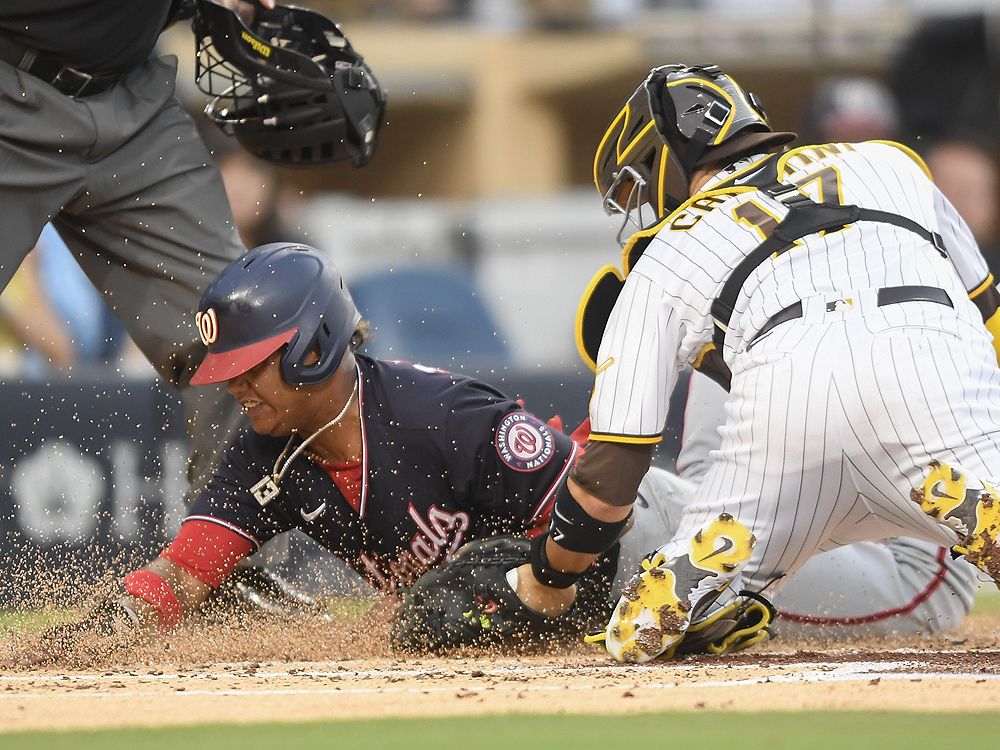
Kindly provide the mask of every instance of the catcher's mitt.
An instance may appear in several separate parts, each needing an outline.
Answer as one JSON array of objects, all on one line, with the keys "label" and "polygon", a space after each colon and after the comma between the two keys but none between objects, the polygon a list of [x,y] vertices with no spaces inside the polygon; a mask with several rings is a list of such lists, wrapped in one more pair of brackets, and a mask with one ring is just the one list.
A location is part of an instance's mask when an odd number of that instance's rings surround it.
[{"label": "catcher's mitt", "polygon": [[526,608],[520,601],[506,579],[507,572],[528,562],[530,542],[527,538],[499,536],[468,543],[450,560],[425,573],[405,593],[400,614],[393,624],[391,637],[393,648],[415,652],[438,652],[461,647],[527,647],[580,631],[573,610],[559,617],[547,617]]}]

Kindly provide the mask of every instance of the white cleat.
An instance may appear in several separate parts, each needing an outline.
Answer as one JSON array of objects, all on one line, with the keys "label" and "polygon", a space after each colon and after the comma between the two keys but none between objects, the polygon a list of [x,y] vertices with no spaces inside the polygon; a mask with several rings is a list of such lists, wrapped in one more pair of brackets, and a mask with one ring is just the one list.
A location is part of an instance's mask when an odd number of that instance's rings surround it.
[{"label": "white cleat", "polygon": [[658,657],[682,639],[689,623],[690,604],[676,595],[674,573],[664,566],[666,561],[662,554],[658,554],[651,560],[642,560],[644,570],[629,581],[605,631],[605,646],[612,657],[620,662],[645,663]]}]

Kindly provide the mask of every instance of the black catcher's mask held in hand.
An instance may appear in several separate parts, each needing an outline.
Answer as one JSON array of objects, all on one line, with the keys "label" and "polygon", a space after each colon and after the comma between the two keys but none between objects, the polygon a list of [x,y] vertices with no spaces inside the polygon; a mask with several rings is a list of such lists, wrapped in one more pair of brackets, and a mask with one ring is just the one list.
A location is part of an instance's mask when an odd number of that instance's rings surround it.
[{"label": "black catcher's mask held in hand", "polygon": [[279,4],[272,11],[258,6],[253,21],[246,25],[237,13],[208,0],[197,0],[193,23],[197,46],[196,79],[199,89],[212,97],[204,112],[226,134],[235,136],[243,147],[260,158],[277,163],[297,165],[323,164],[348,159],[356,166],[364,166],[373,155],[385,107],[385,94],[372,72],[335,23],[317,12]]}]

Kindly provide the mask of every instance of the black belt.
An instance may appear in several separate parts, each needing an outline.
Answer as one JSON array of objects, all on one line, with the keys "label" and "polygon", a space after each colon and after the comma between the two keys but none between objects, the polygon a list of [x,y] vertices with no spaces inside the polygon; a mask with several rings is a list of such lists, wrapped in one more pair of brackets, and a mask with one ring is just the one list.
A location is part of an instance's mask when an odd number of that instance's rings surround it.
[{"label": "black belt", "polygon": [[64,95],[75,98],[95,95],[108,89],[120,79],[120,73],[112,73],[90,74],[65,65],[26,46],[10,39],[0,36],[0,60],[36,77],[53,86]]},{"label": "black belt", "polygon": [[[930,302],[950,307],[954,307],[951,299],[945,290],[934,287],[912,285],[914,286],[899,286],[880,288],[877,292],[877,306],[881,307],[898,303],[915,301]],[[769,318],[761,328],[748,343],[748,347],[776,326],[803,316],[803,306],[801,300],[783,309]]]}]

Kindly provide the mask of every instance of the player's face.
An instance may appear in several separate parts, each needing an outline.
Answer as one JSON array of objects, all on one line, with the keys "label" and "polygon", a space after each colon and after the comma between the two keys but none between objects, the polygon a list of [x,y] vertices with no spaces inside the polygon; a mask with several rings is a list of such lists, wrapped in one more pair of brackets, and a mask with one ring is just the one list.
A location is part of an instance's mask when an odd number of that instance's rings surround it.
[{"label": "player's face", "polygon": [[265,361],[227,383],[228,392],[238,401],[249,418],[256,433],[272,436],[288,436],[293,430],[308,428],[318,410],[311,402],[311,392],[307,387],[290,385],[282,377],[280,365],[281,349]]}]

